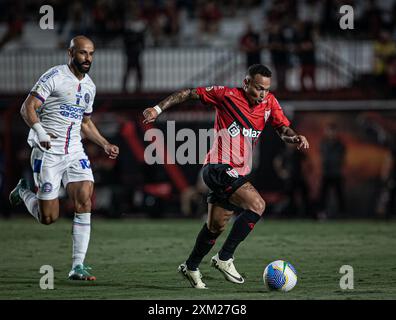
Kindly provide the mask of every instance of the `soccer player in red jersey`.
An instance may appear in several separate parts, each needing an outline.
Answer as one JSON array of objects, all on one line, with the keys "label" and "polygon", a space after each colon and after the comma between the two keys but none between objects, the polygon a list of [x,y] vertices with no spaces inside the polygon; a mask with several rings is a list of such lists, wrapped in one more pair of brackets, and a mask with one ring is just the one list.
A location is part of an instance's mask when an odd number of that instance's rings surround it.
[{"label": "soccer player in red jersey", "polygon": [[294,144],[300,149],[308,149],[309,145],[307,139],[290,128],[290,124],[277,100],[270,91],[271,79],[271,71],[265,66],[258,63],[249,67],[242,88],[231,88],[220,86],[185,89],[177,92],[162,100],[157,106],[143,110],[144,123],[154,122],[160,113],[172,106],[190,100],[200,100],[205,104],[213,105],[216,111],[214,143],[206,157],[202,173],[204,181],[210,190],[208,197],[208,219],[197,236],[194,248],[185,263],[181,264],[178,269],[189,281],[192,287],[202,289],[207,288],[198,267],[205,255],[209,253],[219,235],[223,232],[227,223],[235,212],[240,214],[235,220],[231,230],[221,249],[211,260],[211,265],[220,271],[228,281],[239,284],[244,283],[244,279],[237,271],[234,264],[234,253],[237,247],[248,235],[261,217],[265,209],[265,202],[246,176],[251,171],[251,158],[252,150],[267,122],[274,128],[284,142]]}]

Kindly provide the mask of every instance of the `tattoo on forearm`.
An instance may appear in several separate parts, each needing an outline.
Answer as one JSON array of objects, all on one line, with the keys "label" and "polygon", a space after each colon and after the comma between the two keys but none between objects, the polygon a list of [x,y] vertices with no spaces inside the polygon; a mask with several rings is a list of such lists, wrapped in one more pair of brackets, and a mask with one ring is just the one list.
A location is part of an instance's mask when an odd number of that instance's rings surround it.
[{"label": "tattoo on forearm", "polygon": [[276,130],[282,140],[287,143],[294,143],[294,139],[297,135],[297,134],[294,130],[289,127],[285,126],[283,126]]},{"label": "tattoo on forearm", "polygon": [[199,99],[199,97],[197,93],[196,94],[196,89],[185,89],[174,93],[162,101],[158,104],[161,109],[165,110],[172,106],[186,101],[192,99]]}]

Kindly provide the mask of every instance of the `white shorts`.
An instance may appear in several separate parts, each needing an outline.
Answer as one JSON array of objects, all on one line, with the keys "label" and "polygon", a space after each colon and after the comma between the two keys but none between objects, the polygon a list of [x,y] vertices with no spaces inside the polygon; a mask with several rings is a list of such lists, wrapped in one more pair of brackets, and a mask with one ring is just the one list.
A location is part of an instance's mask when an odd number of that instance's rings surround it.
[{"label": "white shorts", "polygon": [[93,176],[89,160],[84,151],[62,155],[52,154],[43,151],[36,147],[32,149],[31,158],[31,163],[35,184],[38,189],[37,194],[38,199],[45,200],[50,200],[58,198],[61,181],[65,189],[69,182],[91,181],[94,182]]}]

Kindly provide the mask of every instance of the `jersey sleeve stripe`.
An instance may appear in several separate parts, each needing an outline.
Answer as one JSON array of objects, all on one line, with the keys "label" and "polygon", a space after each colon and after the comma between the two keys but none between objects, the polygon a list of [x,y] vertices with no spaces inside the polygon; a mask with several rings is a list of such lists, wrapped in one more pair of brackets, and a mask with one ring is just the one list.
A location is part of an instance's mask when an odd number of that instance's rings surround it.
[{"label": "jersey sleeve stripe", "polygon": [[[36,92],[31,91],[30,94],[31,95],[34,97],[35,97],[41,101],[43,104],[45,101],[45,99]],[[33,93],[35,94],[32,94]]]},{"label": "jersey sleeve stripe", "polygon": [[90,113],[86,113],[82,114],[85,116],[89,116],[93,113],[91,112]]}]

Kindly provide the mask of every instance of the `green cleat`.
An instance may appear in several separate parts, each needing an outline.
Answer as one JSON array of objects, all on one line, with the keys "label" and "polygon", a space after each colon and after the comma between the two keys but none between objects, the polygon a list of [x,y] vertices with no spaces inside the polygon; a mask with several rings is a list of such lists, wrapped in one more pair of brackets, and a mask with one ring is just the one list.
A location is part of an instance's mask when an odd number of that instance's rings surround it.
[{"label": "green cleat", "polygon": [[69,272],[68,279],[71,280],[83,280],[92,281],[96,280],[96,277],[90,274],[89,271],[89,270],[93,269],[91,267],[80,264],[75,267]]},{"label": "green cleat", "polygon": [[19,181],[15,188],[10,192],[9,196],[9,200],[12,206],[14,207],[18,205],[22,202],[22,199],[19,194],[19,190],[30,189],[26,180],[22,178]]}]

